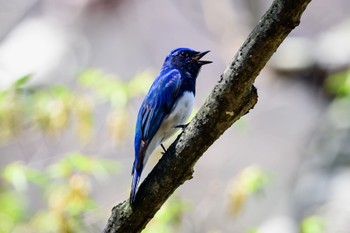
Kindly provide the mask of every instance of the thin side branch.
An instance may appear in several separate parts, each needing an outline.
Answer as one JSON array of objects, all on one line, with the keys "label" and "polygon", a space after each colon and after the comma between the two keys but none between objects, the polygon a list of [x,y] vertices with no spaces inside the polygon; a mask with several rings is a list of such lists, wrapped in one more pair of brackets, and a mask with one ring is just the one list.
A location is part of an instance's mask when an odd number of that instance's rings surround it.
[{"label": "thin side branch", "polygon": [[258,74],[285,38],[299,23],[302,14],[311,0],[275,0],[234,57],[232,61],[224,72],[208,98],[195,117],[184,131],[169,148],[152,171],[141,185],[136,196],[135,205],[131,208],[128,201],[124,201],[113,208],[112,213],[104,232],[109,233],[127,233],[140,232],[174,191],[187,180],[192,178],[194,164],[203,154],[232,124],[254,107],[258,100],[257,92],[253,84]]}]

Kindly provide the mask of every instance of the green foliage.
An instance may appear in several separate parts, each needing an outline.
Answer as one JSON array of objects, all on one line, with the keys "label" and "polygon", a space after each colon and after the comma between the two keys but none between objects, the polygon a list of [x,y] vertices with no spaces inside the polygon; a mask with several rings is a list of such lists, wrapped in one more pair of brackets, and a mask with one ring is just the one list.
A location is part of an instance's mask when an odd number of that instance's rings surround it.
[{"label": "green foliage", "polygon": [[259,233],[258,229],[253,228],[253,229],[248,230],[248,232],[246,233]]},{"label": "green foliage", "polygon": [[0,233],[6,233],[11,232],[12,228],[13,230],[17,224],[23,219],[24,212],[26,208],[26,203],[22,197],[21,199],[21,195],[13,190],[7,189],[4,187],[0,186],[0,220],[1,218],[0,225]]},{"label": "green foliage", "polygon": [[241,210],[245,203],[249,197],[262,191],[269,183],[271,179],[271,175],[266,171],[260,167],[256,165],[251,165],[242,170],[234,179],[234,183],[230,191],[230,201],[229,205],[230,211],[233,215],[237,215]]},{"label": "green foliage", "polygon": [[87,135],[87,128],[91,128],[92,120],[92,111],[89,103],[87,103],[87,97],[78,94],[74,94],[71,90],[66,87],[60,86],[54,86],[43,90],[29,91],[23,89],[23,85],[28,81],[30,77],[26,76],[17,81],[7,90],[0,92],[0,125],[1,129],[0,136],[0,140],[8,139],[21,131],[23,125],[32,125],[43,131],[51,134],[60,132],[69,126],[70,121],[72,121],[74,117],[79,119],[77,121],[79,129],[83,126],[85,127],[84,135]]},{"label": "green foliage", "polygon": [[112,104],[113,108],[117,109],[121,109],[125,108],[129,99],[143,93],[147,92],[151,84],[152,84],[153,78],[150,72],[146,71],[136,75],[132,80],[128,82],[124,82],[118,77],[111,75],[104,75],[101,70],[91,69],[83,72],[78,79],[81,86],[92,89],[100,100],[108,102]]},{"label": "green foliage", "polygon": [[301,223],[301,233],[321,233],[325,232],[325,220],[321,217],[313,215],[314,216],[310,216],[303,219]]},{"label": "green foliage", "polygon": [[39,125],[40,129],[53,132],[58,131],[68,126],[68,118],[69,116],[75,108],[74,97],[73,93],[67,88],[56,86],[46,90],[38,91],[32,96],[33,108],[32,116],[34,121]]},{"label": "green foliage", "polygon": [[109,75],[105,75],[99,70],[85,70],[80,76],[78,80],[80,84],[84,87],[91,88],[97,95],[101,100],[111,103],[113,107],[118,108],[123,108],[126,106],[128,99],[126,86],[119,78]]},{"label": "green foliage", "polygon": [[[0,222],[0,233],[4,232],[81,232],[87,225],[82,218],[82,214],[95,208],[95,202],[91,196],[91,181],[92,177],[101,178],[105,178],[108,173],[120,171],[120,167],[118,163],[113,161],[99,159],[78,153],[71,153],[52,165],[43,170],[30,168],[17,162],[7,165],[1,174],[2,185],[0,195],[0,213],[1,219],[7,219]],[[29,184],[35,184],[41,191],[45,208],[37,211],[33,213],[27,209],[27,192]]]},{"label": "green foliage", "polygon": [[27,102],[20,93],[20,89],[28,82],[30,75],[22,77],[12,84],[8,89],[0,91],[0,140],[3,138],[7,138],[11,136],[19,130],[19,124],[23,121],[24,110],[22,107],[22,103]]},{"label": "green foliage", "polygon": [[130,128],[133,128],[130,124],[130,117],[127,106],[130,100],[139,95],[147,93],[148,90],[154,78],[151,72],[147,71],[137,74],[134,78],[127,82],[123,81],[118,77],[111,75],[105,75],[102,71],[94,69],[90,69],[81,73],[78,79],[80,86],[90,89],[98,101],[102,102],[106,102],[110,104],[113,110],[106,117],[108,129],[115,141],[120,142],[128,136],[130,135]]},{"label": "green foliage", "polygon": [[325,82],[325,87],[326,89],[329,93],[334,94],[339,97],[349,96],[350,94],[350,70],[345,70],[347,71],[344,71],[336,73],[329,75]]},{"label": "green foliage", "polygon": [[19,88],[24,88],[25,85],[29,82],[30,78],[33,75],[29,74],[27,75],[26,75],[22,77],[15,81],[11,88],[15,89],[16,90],[21,89]]},{"label": "green foliage", "polygon": [[[37,233],[58,232],[62,233],[69,232],[92,232],[89,228],[89,224],[84,221],[83,214],[96,209],[96,204],[91,195],[91,179],[93,178],[105,180],[110,173],[119,171],[120,167],[119,163],[73,152],[65,156],[61,159],[43,170],[31,168],[18,162],[11,163],[2,171],[0,179],[2,186],[0,186],[0,218],[5,221],[0,221],[0,233],[5,233],[9,232],[22,233],[34,232]],[[151,232],[168,233],[175,232],[181,221],[183,212],[189,209],[189,203],[180,199],[175,197],[166,202],[160,210],[155,216],[144,231],[144,233]],[[28,187],[34,184],[41,190],[42,196],[36,198],[43,201],[44,207],[35,211],[28,209]]]},{"label": "green foliage", "polygon": [[[20,132],[24,125],[30,125],[34,126],[38,129],[52,135],[56,135],[66,129],[75,126],[79,138],[83,141],[88,141],[91,137],[93,133],[94,115],[93,117],[94,108],[97,104],[107,102],[112,106],[111,112],[106,116],[107,127],[117,142],[124,139],[123,135],[128,135],[127,131],[131,128],[129,121],[128,102],[136,96],[146,93],[154,77],[147,71],[136,75],[131,81],[127,82],[122,81],[119,77],[106,74],[99,70],[95,69],[90,69],[81,73],[78,79],[78,89],[82,91],[74,90],[65,86],[55,86],[44,89],[28,91],[25,87],[30,79],[30,74],[19,79],[7,90],[0,91],[0,141],[7,140]],[[92,92],[88,92],[83,89],[89,89]]]},{"label": "green foliage", "polygon": [[[91,194],[92,190],[91,184],[92,178],[105,182],[110,174],[121,169],[119,163],[82,154],[78,152],[73,152],[63,157],[49,166],[42,169],[38,169],[28,166],[21,162],[15,161],[7,165],[0,173],[0,233],[43,233],[52,232],[56,233],[94,232],[84,218],[83,214],[96,209],[96,203]],[[0,91],[0,142],[4,143],[21,132],[24,128],[31,127],[54,136],[69,128],[74,128],[77,132],[77,136],[84,141],[89,140],[93,134],[95,108],[100,104],[109,104],[111,108],[110,112],[106,114],[106,127],[117,142],[123,140],[131,129],[128,105],[130,101],[138,95],[146,93],[153,80],[153,76],[148,71],[137,74],[131,81],[126,82],[115,76],[106,74],[96,69],[85,70],[78,78],[76,89],[69,88],[65,86],[54,86],[43,89],[28,89],[27,85],[30,79],[30,74],[17,80],[9,89]],[[144,232],[174,232],[181,220],[182,213],[187,209],[188,203],[176,198],[168,201],[161,209]],[[40,202],[41,209],[33,209],[30,198],[32,189],[39,191],[35,202]]]},{"label": "green foliage", "polygon": [[18,191],[22,191],[26,190],[28,186],[28,182],[31,182],[37,185],[43,186],[47,184],[48,180],[47,178],[48,178],[44,172],[27,167],[17,161],[6,166],[2,173],[2,177],[6,182],[10,184]]},{"label": "green foliage", "polygon": [[143,233],[151,233],[155,232],[160,233],[166,233],[177,232],[176,230],[179,225],[180,225],[182,217],[182,214],[189,209],[189,203],[183,200],[176,197],[172,197],[164,204],[147,226],[142,232]]},{"label": "green foliage", "polygon": [[347,71],[343,71],[329,75],[325,82],[325,87],[328,92],[332,94],[336,97],[329,106],[328,110],[328,114],[329,120],[332,125],[337,128],[350,128],[350,70],[345,70]]},{"label": "green foliage", "polygon": [[87,173],[92,175],[99,179],[105,179],[109,173],[113,172],[117,169],[120,170],[118,163],[109,160],[97,159],[83,155],[77,152],[74,152],[64,158],[60,161],[54,164],[48,168],[48,173],[53,177],[66,177],[76,171],[78,172]]}]

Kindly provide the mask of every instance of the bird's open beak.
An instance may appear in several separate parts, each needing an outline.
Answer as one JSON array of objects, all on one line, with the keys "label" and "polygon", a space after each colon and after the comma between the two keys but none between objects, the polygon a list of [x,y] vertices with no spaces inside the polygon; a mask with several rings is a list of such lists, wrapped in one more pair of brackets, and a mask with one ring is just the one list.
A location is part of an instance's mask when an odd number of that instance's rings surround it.
[{"label": "bird's open beak", "polygon": [[200,60],[203,56],[210,52],[209,50],[204,52],[200,52],[196,53],[193,57],[192,55],[192,60],[198,61],[197,62],[198,64],[203,65],[208,64],[213,62],[211,61]]}]

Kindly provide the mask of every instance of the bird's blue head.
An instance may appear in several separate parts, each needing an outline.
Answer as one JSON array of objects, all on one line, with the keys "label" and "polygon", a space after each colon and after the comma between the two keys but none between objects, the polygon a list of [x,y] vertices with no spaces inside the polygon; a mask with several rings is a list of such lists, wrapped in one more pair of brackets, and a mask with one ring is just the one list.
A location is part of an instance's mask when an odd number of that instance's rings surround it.
[{"label": "bird's blue head", "polygon": [[176,69],[183,70],[190,73],[195,77],[197,76],[202,65],[212,63],[212,61],[199,60],[210,51],[199,52],[188,48],[178,48],[171,51],[166,58],[164,63],[162,69],[163,70],[170,68],[174,68]]}]

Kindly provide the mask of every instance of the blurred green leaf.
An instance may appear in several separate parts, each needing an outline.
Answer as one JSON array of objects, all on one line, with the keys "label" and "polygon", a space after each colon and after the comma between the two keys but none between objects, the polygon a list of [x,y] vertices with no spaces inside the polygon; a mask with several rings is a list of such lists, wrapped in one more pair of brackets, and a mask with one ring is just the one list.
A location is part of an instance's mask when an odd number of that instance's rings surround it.
[{"label": "blurred green leaf", "polygon": [[47,184],[48,180],[47,176],[44,172],[27,167],[20,163],[16,162],[10,164],[6,166],[2,173],[2,177],[8,182],[12,184],[15,188],[16,189],[20,191],[24,191],[27,187],[28,186],[28,182],[31,182],[36,184],[40,186]]},{"label": "blurred green leaf", "polygon": [[121,81],[118,77],[109,75],[105,75],[102,71],[94,69],[90,69],[85,71],[79,76],[78,80],[81,85],[85,87],[91,88],[92,90],[96,92],[97,96],[103,100],[103,101],[107,101],[111,103],[114,108],[125,108],[128,100],[127,89],[126,84]]},{"label": "blurred green leaf", "polygon": [[176,197],[172,197],[164,204],[147,226],[142,232],[143,233],[151,233],[155,232],[160,233],[167,233],[176,232],[177,227],[179,226],[182,218],[183,213],[189,209],[190,203]]},{"label": "blurred green leaf", "polygon": [[0,233],[11,232],[12,229],[19,223],[23,216],[24,211],[26,207],[26,205],[24,202],[23,198],[21,198],[16,192],[8,191],[10,190],[6,191],[1,191],[0,194],[0,220],[1,218],[0,225]]},{"label": "blurred green leaf", "polygon": [[229,206],[230,211],[233,215],[237,215],[241,210],[247,200],[250,196],[258,193],[263,190],[270,181],[271,175],[267,172],[257,165],[252,165],[243,169],[234,179],[234,183],[230,189],[230,193]]},{"label": "blurred green leaf", "polygon": [[13,83],[12,87],[15,89],[23,88],[29,81],[32,75],[33,74],[28,74],[18,79]]},{"label": "blurred green leaf", "polygon": [[88,69],[84,71],[79,75],[78,80],[81,85],[87,87],[94,87],[99,85],[99,79],[104,77],[104,75],[101,70],[97,69]]},{"label": "blurred green leaf", "polygon": [[72,106],[72,100],[69,96],[69,98],[63,94],[59,98],[50,91],[42,91],[36,93],[34,97],[33,116],[34,121],[39,125],[40,129],[46,131],[57,132],[64,129],[68,124]]},{"label": "blurred green leaf", "polygon": [[[7,165],[0,173],[4,181],[4,187],[0,186],[0,233],[13,231],[18,233],[27,232],[86,232],[84,226],[88,227],[80,215],[97,207],[91,196],[91,180],[94,176],[98,179],[107,179],[110,173],[121,171],[119,162],[89,156],[79,153],[71,153],[48,167],[41,170],[31,168],[19,162]],[[129,130],[128,121],[130,117],[127,107],[128,102],[133,95],[131,93],[143,93],[149,88],[147,75],[143,74],[133,79],[134,83],[124,82],[115,76],[105,74],[98,70],[87,70],[80,78],[79,82],[82,86],[90,88],[96,95],[85,95],[64,86],[55,86],[38,90],[27,91],[25,85],[29,82],[30,75],[21,78],[8,89],[0,92],[0,139],[12,136],[24,126],[32,124],[37,128],[51,134],[60,132],[66,129],[73,123],[77,126],[80,138],[86,139],[93,129],[94,96],[96,96],[104,101],[109,101],[113,108],[112,114],[116,113],[117,120],[113,119],[115,134],[126,135]],[[37,200],[42,198],[45,205],[42,210],[29,214],[26,205],[26,187],[34,182],[44,195]]]},{"label": "blurred green leaf", "polygon": [[78,199],[77,198],[73,199],[70,200],[67,204],[66,209],[71,215],[75,215],[75,216],[80,214],[85,213],[94,209],[98,206],[97,205],[95,201],[89,198],[85,197]]},{"label": "blurred green leaf", "polygon": [[92,160],[90,158],[79,153],[70,153],[72,154],[68,155],[66,159],[72,164],[73,168],[77,169],[78,171],[87,172],[91,172],[93,168],[94,165]]},{"label": "blurred green leaf", "polygon": [[325,231],[325,221],[322,217],[313,215],[303,219],[301,225],[301,233],[324,233]]},{"label": "blurred green leaf", "polygon": [[125,82],[116,76],[106,74],[97,69],[88,69],[82,72],[78,79],[81,86],[91,89],[95,95],[88,98],[83,94],[77,93],[65,86],[55,86],[38,90],[18,92],[14,89],[24,87],[30,78],[30,74],[17,80],[13,87],[0,92],[0,133],[0,140],[8,139],[17,133],[21,131],[24,125],[34,125],[38,129],[55,136],[59,133],[68,128],[72,123],[76,125],[78,138],[85,142],[92,138],[93,129],[94,97],[111,104],[113,111],[107,115],[106,119],[111,133],[116,142],[121,142],[129,135],[131,126],[126,119],[129,119],[129,113],[127,107],[131,98],[137,95],[146,93],[150,86],[154,78],[151,72],[147,71],[142,72],[136,75],[131,81]]},{"label": "blurred green leaf", "polygon": [[55,163],[48,167],[48,172],[51,177],[56,178],[61,177],[65,177],[69,176],[72,172],[73,171],[73,167],[71,163],[67,160],[66,159],[62,159],[62,160],[56,163]]},{"label": "blurred green leaf", "polygon": [[114,161],[101,159],[91,158],[90,156],[86,155],[76,152],[68,154],[64,159],[59,162],[49,167],[50,174],[54,177],[65,177],[71,175],[75,171],[93,175],[97,178],[103,179],[107,177],[109,173],[116,172],[120,171],[120,166],[118,162]]},{"label": "blurred green leaf", "polygon": [[39,211],[32,217],[31,221],[31,225],[40,233],[51,232],[63,232],[61,231],[60,231],[61,219],[55,212],[44,210],[40,211]]},{"label": "blurred green leaf", "polygon": [[256,165],[253,165],[246,168],[241,172],[240,177],[240,182],[248,192],[250,194],[255,193],[265,187],[266,184],[270,181],[270,177],[269,174],[260,167]]},{"label": "blurred green leaf", "polygon": [[2,92],[0,100],[0,140],[8,139],[9,138],[19,131],[20,127],[22,124],[23,119],[25,119],[23,116],[24,111],[22,105],[22,100],[16,92],[12,90],[6,90]]},{"label": "blurred green leaf", "polygon": [[128,96],[131,98],[138,95],[147,93],[154,80],[154,74],[148,70],[145,71],[140,73],[139,73],[130,81],[129,82],[127,87],[128,89]]},{"label": "blurred green leaf", "polygon": [[108,160],[97,159],[89,157],[89,156],[78,153],[71,153],[71,154],[67,156],[67,160],[69,160],[73,166],[73,167],[82,172],[92,173],[93,172],[102,172],[107,171],[111,172],[115,171],[119,169],[119,166],[117,162]]},{"label": "blurred green leaf", "polygon": [[2,173],[2,177],[8,182],[12,184],[15,188],[16,190],[20,191],[24,191],[27,187],[27,178],[25,173],[25,169],[22,165],[22,164],[17,163],[13,163],[6,166]]},{"label": "blurred green leaf", "polygon": [[46,172],[44,171],[35,170],[35,169],[26,168],[25,171],[26,176],[28,180],[29,181],[35,184],[40,186],[44,186],[48,184],[49,180],[49,178]]},{"label": "blurred green leaf", "polygon": [[87,98],[81,97],[77,97],[75,100],[75,113],[77,120],[78,134],[80,140],[87,142],[91,137],[93,129],[93,115],[91,103]]},{"label": "blurred green leaf", "polygon": [[58,85],[59,86],[54,86],[49,89],[49,93],[50,91],[54,96],[58,96],[58,97],[71,99],[71,98],[73,95],[72,91],[67,87],[66,86]]},{"label": "blurred green leaf", "polygon": [[324,84],[326,89],[329,93],[337,95],[339,97],[345,96],[349,96],[350,94],[350,70],[345,70],[347,71],[344,71],[336,73],[329,75],[327,79],[325,80],[325,84]]}]

